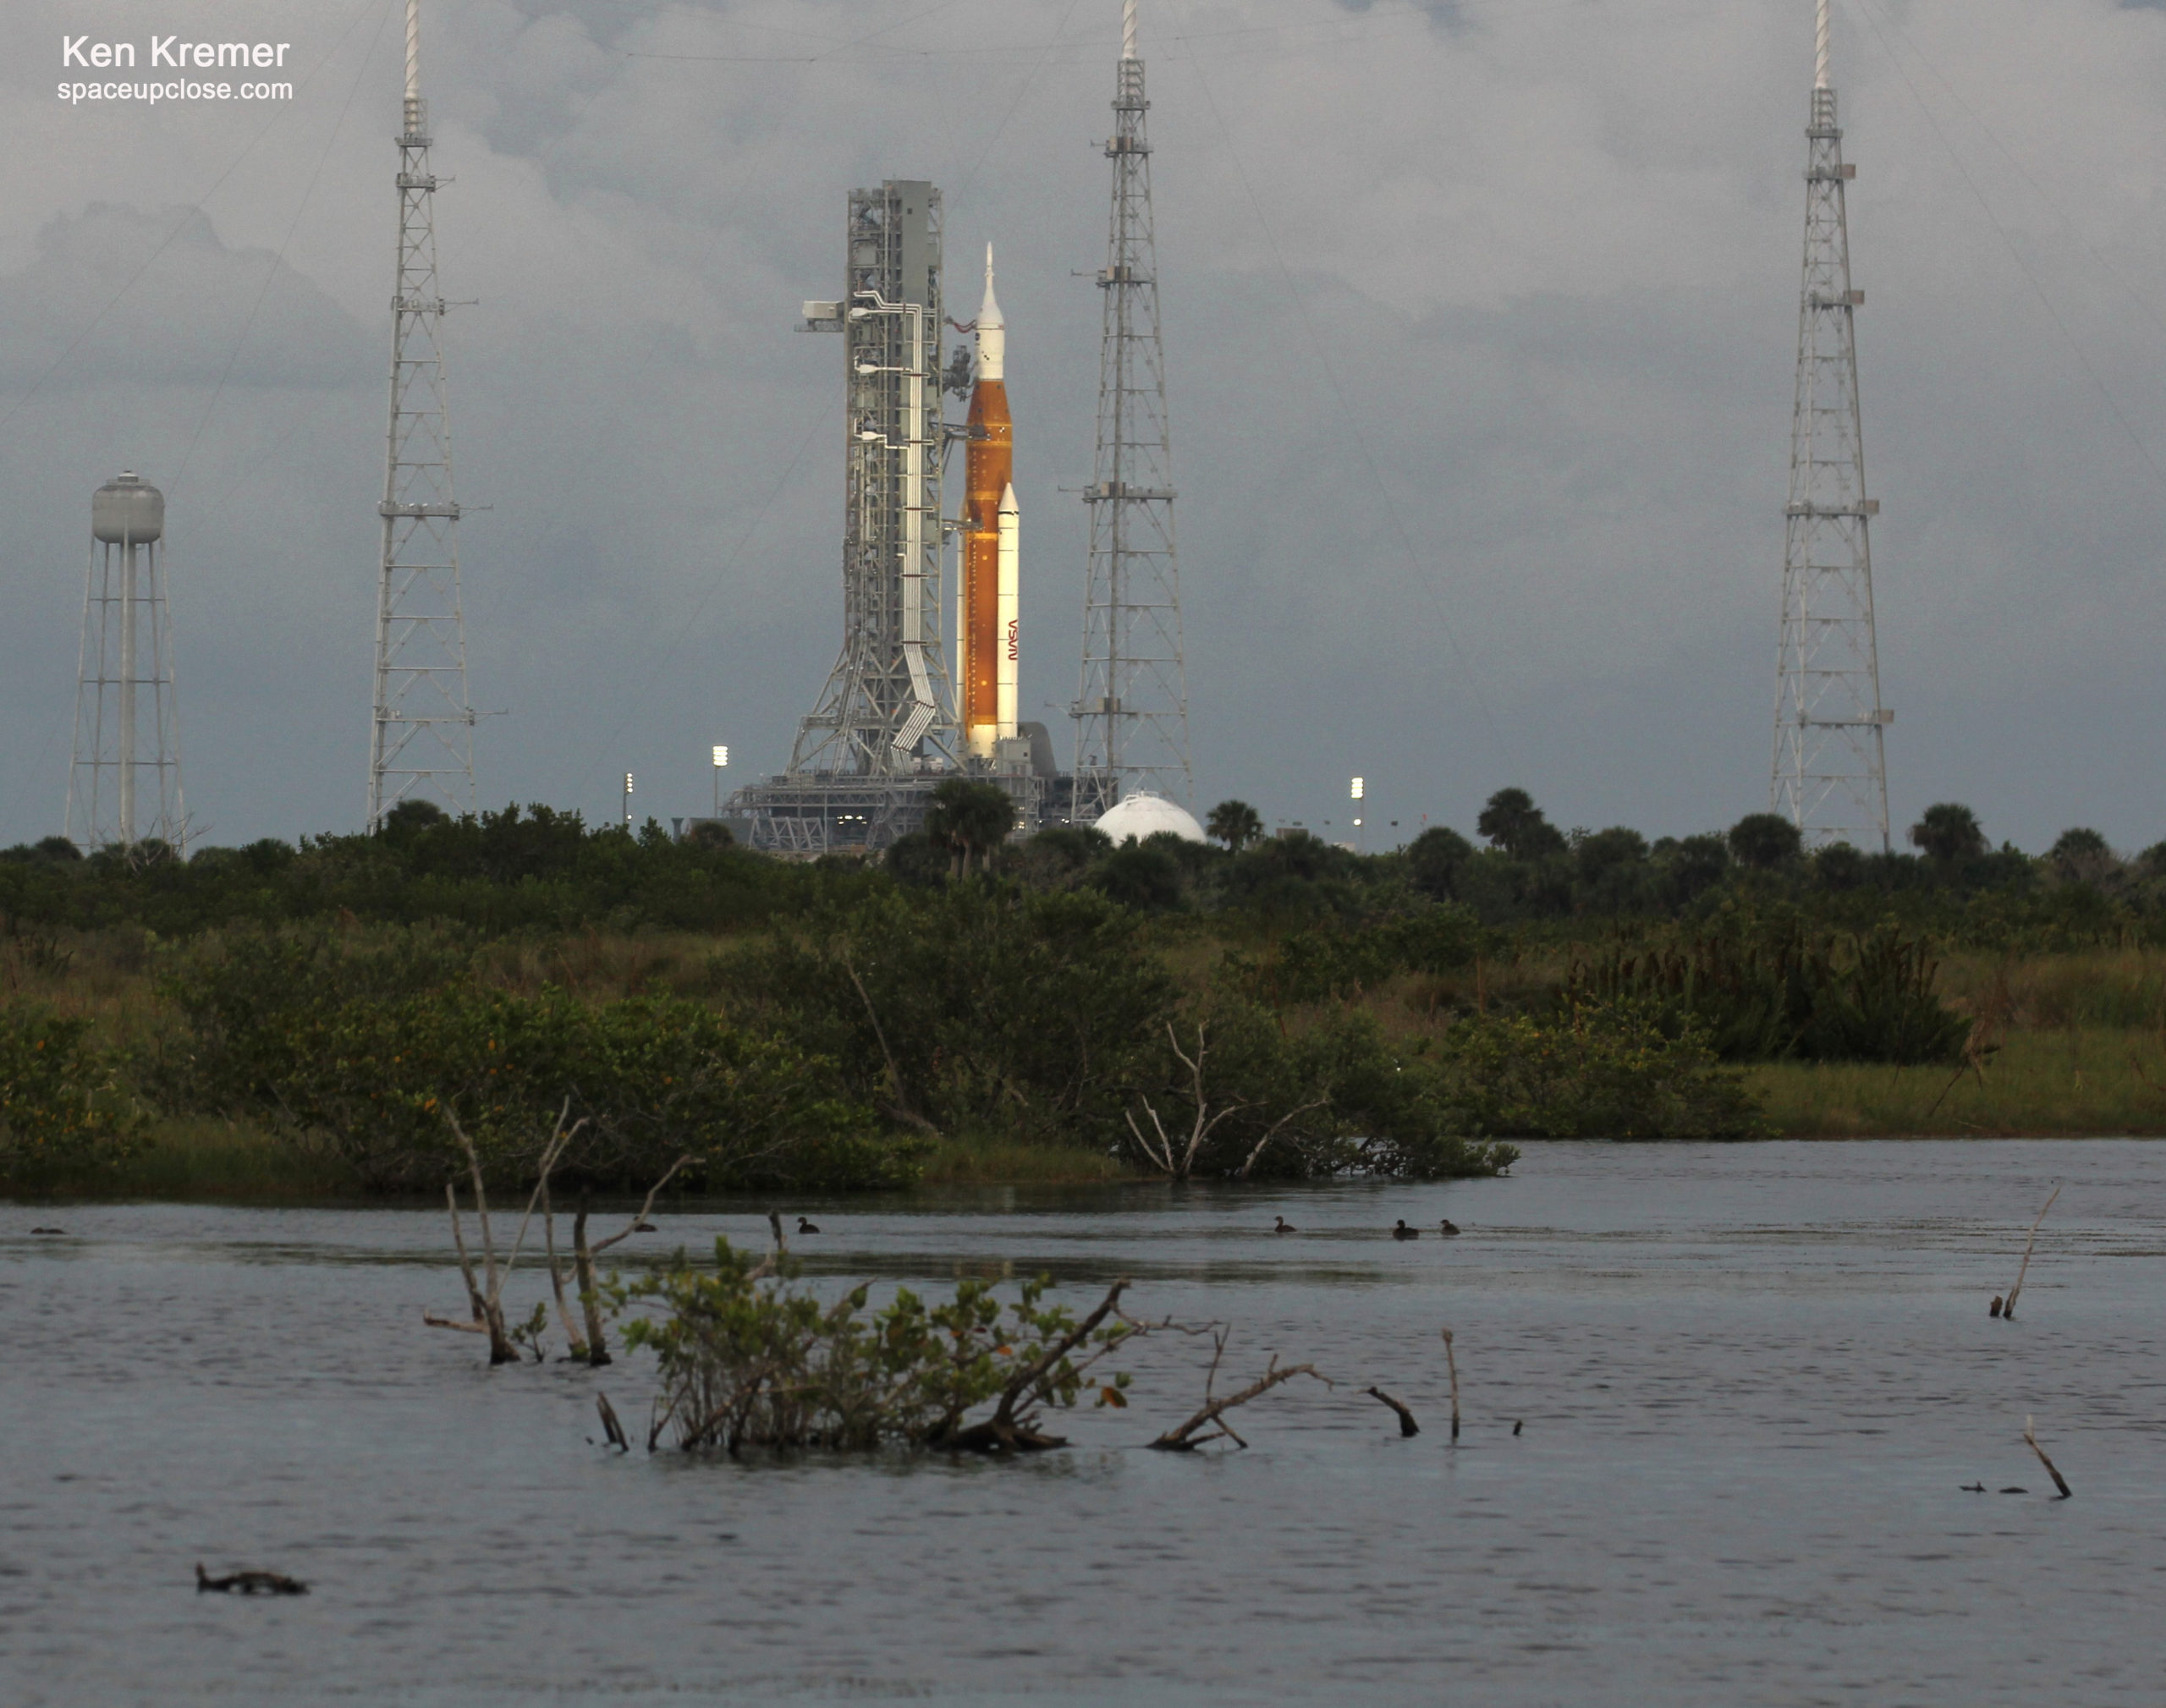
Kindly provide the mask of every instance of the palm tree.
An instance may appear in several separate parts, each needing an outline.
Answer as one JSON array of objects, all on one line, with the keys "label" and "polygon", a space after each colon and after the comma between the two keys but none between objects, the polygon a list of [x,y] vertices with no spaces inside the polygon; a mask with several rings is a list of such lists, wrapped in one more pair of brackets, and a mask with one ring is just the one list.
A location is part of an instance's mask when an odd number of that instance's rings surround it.
[{"label": "palm tree", "polygon": [[1264,827],[1257,811],[1247,803],[1236,799],[1223,801],[1211,810],[1206,825],[1208,836],[1226,844],[1230,853],[1238,854],[1250,843],[1261,838]]},{"label": "palm tree", "polygon": [[1973,811],[1963,804],[1943,803],[1929,806],[1909,832],[1909,840],[1934,862],[1948,866],[1982,856],[1990,847]]},{"label": "palm tree", "polygon": [[926,835],[956,851],[960,876],[969,875],[973,852],[981,856],[981,864],[989,864],[992,851],[1001,844],[1014,827],[1014,804],[1008,793],[993,784],[952,777],[936,786],[924,824]]}]

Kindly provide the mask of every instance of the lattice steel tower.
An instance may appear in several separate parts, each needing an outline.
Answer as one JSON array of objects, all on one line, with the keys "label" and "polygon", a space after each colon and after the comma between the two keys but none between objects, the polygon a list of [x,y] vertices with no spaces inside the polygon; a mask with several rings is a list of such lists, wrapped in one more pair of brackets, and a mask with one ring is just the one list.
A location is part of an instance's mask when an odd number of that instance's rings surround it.
[{"label": "lattice steel tower", "polygon": [[471,744],[475,717],[467,694],[465,642],[456,544],[457,504],[445,404],[442,324],[446,308],[437,276],[427,115],[419,80],[419,0],[407,0],[405,87],[398,187],[400,213],[393,315],[386,486],[379,511],[382,529],[367,820],[372,831],[402,799],[432,796],[455,814],[471,814],[476,803]]},{"label": "lattice steel tower", "polygon": [[86,584],[72,759],[64,823],[68,838],[84,848],[130,848],[153,840],[184,854],[186,826],[183,799],[171,623],[163,555],[164,497],[132,472],[124,472],[93,494],[92,552]]},{"label": "lattice steel tower", "polygon": [[1077,722],[1074,817],[1088,823],[1130,793],[1145,788],[1192,805],[1193,795],[1174,516],[1171,464],[1152,204],[1144,63],[1137,53],[1137,0],[1124,0],[1123,46],[1113,107],[1116,128],[1104,151],[1113,163],[1108,265],[1097,277],[1103,297],[1100,386],[1093,481],[1084,495],[1091,513],[1080,691],[1072,712]]},{"label": "lattice steel tower", "polygon": [[1885,850],[1890,846],[1884,759],[1885,732],[1893,717],[1879,697],[1868,522],[1879,508],[1866,493],[1855,340],[1855,315],[1865,295],[1851,285],[1844,190],[1856,169],[1843,162],[1835,93],[1828,81],[1829,23],[1827,0],[1817,0],[1816,82],[1811,98],[1802,289],[1780,635],[1771,810],[1793,821],[1815,845],[1840,841]]}]

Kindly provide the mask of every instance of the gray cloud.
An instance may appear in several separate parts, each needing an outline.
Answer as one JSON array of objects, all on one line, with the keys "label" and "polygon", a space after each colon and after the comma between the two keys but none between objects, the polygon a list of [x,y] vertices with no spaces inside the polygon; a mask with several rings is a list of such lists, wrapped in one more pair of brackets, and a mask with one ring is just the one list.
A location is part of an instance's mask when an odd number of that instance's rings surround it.
[{"label": "gray cloud", "polygon": [[[1765,805],[1811,46],[1809,8],[1460,6],[1448,29],[1425,10],[1245,0],[1145,0],[1199,787],[1312,823],[1341,816],[1346,776],[1369,777],[1374,819],[1471,821],[1487,791],[1520,782],[1563,822],[1696,829]],[[485,796],[609,808],[625,768],[658,813],[701,810],[712,740],[755,767],[779,765],[837,643],[840,385],[833,344],[793,331],[798,299],[835,289],[846,191],[884,176],[931,176],[947,189],[952,251],[999,243],[1025,518],[1027,704],[1074,695],[1097,334],[1115,1],[764,0],[724,5],[481,0],[426,14],[446,289],[464,308],[448,332],[476,690]],[[2166,836],[2155,700],[2166,358],[2155,184],[2165,151],[2166,20],[2101,0],[1859,0],[1838,14],[1837,63],[1851,157],[1865,405],[1897,815],[1953,796],[2030,846],[2080,821],[2134,846]],[[0,184],[0,413],[168,229],[167,209],[206,210],[112,311],[132,332],[79,352],[14,418],[0,448],[3,709],[21,736],[0,761],[0,838],[56,827],[88,492],[124,461],[172,481],[175,578],[191,797],[222,840],[355,823],[361,809],[397,77],[380,0],[293,23],[293,8],[174,0],[168,30],[246,12],[316,69],[289,113],[67,112],[25,68],[79,10],[25,0],[0,116],[51,143]],[[287,234],[286,261],[245,340],[239,324]],[[211,386],[234,351],[236,382],[206,422]]]},{"label": "gray cloud", "polygon": [[319,387],[351,385],[372,366],[373,349],[361,326],[318,286],[263,248],[230,249],[220,241],[209,217],[193,209],[146,209],[96,201],[79,213],[59,213],[37,231],[34,261],[0,279],[0,387],[25,387],[51,373],[47,386],[215,387],[222,378],[234,385]]}]

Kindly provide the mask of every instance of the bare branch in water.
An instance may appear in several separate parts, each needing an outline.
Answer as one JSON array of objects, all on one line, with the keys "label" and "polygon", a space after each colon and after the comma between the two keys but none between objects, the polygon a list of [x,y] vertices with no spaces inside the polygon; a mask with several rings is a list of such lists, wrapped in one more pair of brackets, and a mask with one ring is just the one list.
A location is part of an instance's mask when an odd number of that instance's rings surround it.
[{"label": "bare branch in water", "polygon": [[2037,1440],[2031,1417],[2027,1414],[2023,1437],[2050,1475],[2064,1499],[2072,1497],[2072,1490]]},{"label": "bare branch in water", "polygon": [[1206,1379],[1206,1403],[1187,1420],[1147,1444],[1156,1450],[1191,1452],[1212,1441],[1222,1438],[1232,1439],[1239,1447],[1246,1447],[1247,1442],[1224,1420],[1226,1413],[1248,1403],[1295,1376],[1307,1376],[1331,1388],[1336,1385],[1307,1363],[1280,1368],[1274,1354],[1263,1376],[1242,1390],[1223,1398],[1210,1397],[1229,1331],[1221,1328],[1214,1331],[1214,1351]]},{"label": "bare branch in water", "polygon": [[2017,1297],[2020,1291],[2031,1255],[2037,1233],[2045,1215],[2058,1197],[2061,1187],[2057,1184],[2035,1220],[2028,1238],[2016,1282],[2006,1297],[2001,1313],[2004,1320],[2013,1320]]}]

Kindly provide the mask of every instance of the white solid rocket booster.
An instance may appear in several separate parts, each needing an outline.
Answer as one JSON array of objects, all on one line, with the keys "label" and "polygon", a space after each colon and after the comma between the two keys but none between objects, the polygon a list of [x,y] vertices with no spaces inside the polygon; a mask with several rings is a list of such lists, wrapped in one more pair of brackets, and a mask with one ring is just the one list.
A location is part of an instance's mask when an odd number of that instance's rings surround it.
[{"label": "white solid rocket booster", "polygon": [[996,717],[998,737],[1005,740],[1017,736],[1017,701],[1020,655],[1020,513],[1012,481],[1004,486],[998,515],[998,582],[997,625],[998,639]]}]

